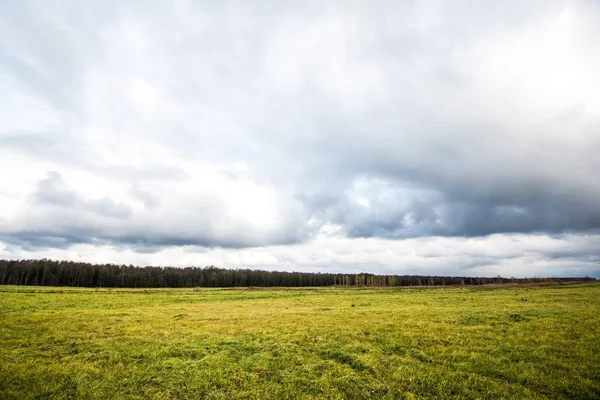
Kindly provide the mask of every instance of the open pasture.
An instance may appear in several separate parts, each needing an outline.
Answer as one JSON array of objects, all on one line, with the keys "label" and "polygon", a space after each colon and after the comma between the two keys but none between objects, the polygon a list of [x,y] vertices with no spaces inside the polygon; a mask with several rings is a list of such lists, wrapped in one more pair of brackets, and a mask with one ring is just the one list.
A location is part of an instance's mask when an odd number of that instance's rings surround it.
[{"label": "open pasture", "polygon": [[293,399],[444,398],[600,398],[600,284],[539,287],[508,287],[490,290],[478,288],[357,290],[345,288],[260,290],[190,289],[96,289],[0,286],[0,399],[52,398],[116,399],[121,398]]}]

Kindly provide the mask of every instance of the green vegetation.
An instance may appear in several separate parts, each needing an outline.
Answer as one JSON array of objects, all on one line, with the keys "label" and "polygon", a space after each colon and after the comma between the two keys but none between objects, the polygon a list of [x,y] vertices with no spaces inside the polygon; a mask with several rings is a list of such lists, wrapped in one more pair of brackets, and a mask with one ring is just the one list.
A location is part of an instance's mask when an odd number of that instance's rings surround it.
[{"label": "green vegetation", "polygon": [[97,289],[0,286],[0,397],[4,399],[46,398],[194,398],[223,399],[243,398],[272,399],[320,398],[329,399],[408,398],[600,398],[600,284],[539,287],[507,287],[491,290],[468,288],[436,289],[284,289],[280,290],[184,289]]},{"label": "green vegetation", "polygon": [[357,274],[267,271],[244,269],[226,269],[213,267],[162,267],[154,266],[138,267],[131,265],[99,264],[43,259],[17,260],[0,260],[0,285],[53,286],[123,288],[182,288],[205,287],[311,287],[336,286],[420,286],[475,285],[509,283],[552,283],[595,282],[596,278],[584,277],[525,278],[437,276],[402,275],[377,275],[366,273]]}]

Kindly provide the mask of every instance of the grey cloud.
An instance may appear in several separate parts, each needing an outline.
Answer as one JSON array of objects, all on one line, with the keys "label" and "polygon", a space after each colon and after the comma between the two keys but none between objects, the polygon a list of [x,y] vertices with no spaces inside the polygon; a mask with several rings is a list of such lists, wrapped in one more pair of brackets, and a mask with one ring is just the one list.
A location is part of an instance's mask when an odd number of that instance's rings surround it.
[{"label": "grey cloud", "polygon": [[93,243],[102,245],[108,243],[89,236],[86,232],[75,232],[70,228],[68,232],[56,230],[52,231],[41,231],[31,230],[19,232],[0,233],[0,239],[8,244],[15,245],[27,251],[33,251],[50,248],[67,249],[71,247],[75,244],[86,244]]},{"label": "grey cloud", "polygon": [[42,179],[38,184],[36,192],[34,194],[35,200],[43,204],[51,204],[69,207],[75,207],[79,201],[74,193],[67,188],[60,174],[54,171],[52,171],[47,174],[46,178]]},{"label": "grey cloud", "polygon": [[[0,239],[7,243],[20,246],[24,249],[33,251],[37,249],[54,248],[67,249],[74,245],[80,244],[111,245],[121,248],[130,248],[141,253],[155,253],[165,248],[176,246],[198,246],[209,248],[239,249],[261,244],[243,239],[235,240],[223,240],[215,239],[209,236],[196,235],[190,236],[179,235],[175,233],[153,234],[145,234],[141,232],[133,233],[104,233],[92,227],[88,229],[79,229],[73,226],[67,226],[63,228],[54,228],[50,230],[35,230],[11,231],[7,233],[0,233]],[[272,241],[277,245],[291,243],[284,241]]]},{"label": "grey cloud", "polygon": [[144,203],[146,210],[135,212],[128,204],[115,201],[107,197],[89,198],[73,191],[58,172],[52,171],[39,181],[24,211],[0,225],[0,237],[9,243],[19,244],[28,249],[53,247],[63,248],[76,244],[87,244],[124,246],[146,252],[155,252],[170,246],[192,246],[234,248],[242,248],[268,244],[279,245],[296,243],[306,238],[309,233],[307,229],[298,229],[298,222],[290,223],[285,221],[267,230],[248,221],[235,220],[219,202],[219,198],[205,192],[199,197],[170,199],[170,204],[163,204],[156,195],[143,189],[138,185],[133,185],[129,191],[132,196]]},{"label": "grey cloud", "polygon": [[47,176],[39,182],[36,190],[33,195],[35,203],[42,205],[54,205],[70,209],[79,210],[92,213],[100,216],[124,219],[131,217],[132,211],[127,205],[115,202],[105,197],[97,199],[83,199],[68,188],[59,173],[55,171],[47,172]]},{"label": "grey cloud", "polygon": [[2,48],[0,59],[2,67],[22,77],[19,81],[31,91],[39,94],[61,108],[72,110],[78,109],[75,99],[79,93],[82,74],[92,60],[100,38],[98,33],[117,18],[116,2],[108,1],[100,3],[90,2],[80,2],[64,7],[52,2],[34,0],[26,3],[3,2],[0,6],[3,18],[0,27]]},{"label": "grey cloud", "polygon": [[[591,72],[600,66],[590,54],[598,47],[600,32],[596,22],[600,9],[591,2],[535,1],[473,4],[469,2],[361,2],[235,4],[183,2],[167,6],[161,2],[95,3],[85,1],[68,10],[44,3],[6,4],[0,26],[0,66],[13,92],[37,98],[51,116],[36,130],[21,122],[36,110],[21,110],[23,117],[0,133],[0,151],[15,152],[49,163],[60,171],[76,170],[121,184],[120,198],[134,200],[131,205],[111,200],[111,194],[88,200],[66,186],[59,176],[49,175],[35,189],[35,199],[63,217],[60,224],[41,214],[15,223],[11,234],[33,244],[35,235],[51,245],[53,239],[84,243],[99,239],[148,251],[173,246],[245,247],[304,242],[316,236],[325,225],[339,225],[347,237],[403,240],[426,237],[472,237],[517,233],[541,234],[594,233],[600,229],[600,174],[597,99],[600,83]],[[546,53],[545,44],[556,40],[551,28],[560,23],[561,39]],[[245,199],[247,210],[238,210],[227,201]],[[255,185],[272,190],[251,200]],[[461,261],[465,266],[486,264],[487,258]],[[564,71],[554,60],[552,51],[564,58]],[[121,219],[121,224],[106,223],[102,216]],[[527,40],[532,51],[518,51]],[[536,69],[543,60],[544,74]],[[253,219],[262,212],[264,221]]]},{"label": "grey cloud", "polygon": [[[108,165],[103,161],[103,157],[92,147],[75,139],[63,136],[55,132],[34,133],[22,132],[0,135],[0,148],[13,149],[33,156],[39,159],[43,159],[54,162],[58,161],[62,164],[70,167],[84,170],[119,180],[128,180],[132,181],[151,180],[185,181],[190,175],[182,168],[156,161],[149,161],[140,166],[133,166],[121,163],[115,163]],[[119,146],[115,146],[112,150],[116,150]]]},{"label": "grey cloud", "polygon": [[157,207],[160,203],[160,198],[156,195],[144,189],[137,184],[134,184],[130,189],[130,194],[134,197],[138,199],[148,208],[153,208]]}]

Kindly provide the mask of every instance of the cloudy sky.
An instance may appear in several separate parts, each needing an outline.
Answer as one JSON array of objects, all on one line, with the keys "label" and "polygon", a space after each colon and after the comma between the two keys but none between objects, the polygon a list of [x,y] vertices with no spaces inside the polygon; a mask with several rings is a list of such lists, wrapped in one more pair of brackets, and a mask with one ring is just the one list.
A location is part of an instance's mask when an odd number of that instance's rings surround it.
[{"label": "cloudy sky", "polygon": [[148,265],[208,265],[285,270],[486,276],[600,276],[600,3],[596,1],[513,0],[498,2],[431,1],[94,1],[0,0],[0,258],[49,258]]}]

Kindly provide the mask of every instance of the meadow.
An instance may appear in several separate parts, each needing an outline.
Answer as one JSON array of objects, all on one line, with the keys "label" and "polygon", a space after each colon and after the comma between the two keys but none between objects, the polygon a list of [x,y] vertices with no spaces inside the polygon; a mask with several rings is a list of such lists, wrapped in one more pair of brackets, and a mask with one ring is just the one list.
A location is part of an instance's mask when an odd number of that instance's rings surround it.
[{"label": "meadow", "polygon": [[334,288],[302,289],[93,289],[48,287],[0,286],[0,399],[80,398],[85,399],[168,399],[172,398],[215,399],[365,399],[476,398],[589,399],[600,398],[600,284],[581,284],[532,287],[413,289],[356,289]]}]

